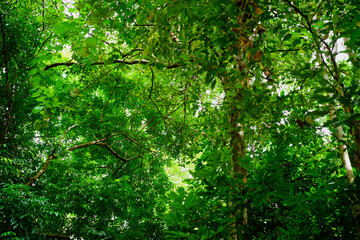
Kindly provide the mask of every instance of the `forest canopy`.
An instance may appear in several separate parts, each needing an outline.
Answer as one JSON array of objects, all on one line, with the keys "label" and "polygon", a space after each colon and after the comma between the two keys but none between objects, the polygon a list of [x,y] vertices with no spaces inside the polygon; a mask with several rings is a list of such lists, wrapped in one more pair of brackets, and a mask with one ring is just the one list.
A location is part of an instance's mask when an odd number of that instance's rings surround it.
[{"label": "forest canopy", "polygon": [[326,239],[357,239],[360,235],[360,179],[357,171],[360,167],[360,4],[359,0],[234,0],[230,1],[210,0],[1,0],[0,8],[0,239]]}]

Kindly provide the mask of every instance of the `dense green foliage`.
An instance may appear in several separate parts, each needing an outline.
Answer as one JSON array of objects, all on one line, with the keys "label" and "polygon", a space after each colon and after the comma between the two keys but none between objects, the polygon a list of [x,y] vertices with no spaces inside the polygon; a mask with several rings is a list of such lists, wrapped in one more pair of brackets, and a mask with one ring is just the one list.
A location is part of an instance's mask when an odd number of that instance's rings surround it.
[{"label": "dense green foliage", "polygon": [[73,2],[57,0],[0,1],[0,217],[0,237],[6,239],[290,239],[354,239],[360,236],[360,179],[356,170],[360,167],[360,81],[360,4],[358,0],[294,1],[276,1],[166,0],[150,1],[78,0]]}]

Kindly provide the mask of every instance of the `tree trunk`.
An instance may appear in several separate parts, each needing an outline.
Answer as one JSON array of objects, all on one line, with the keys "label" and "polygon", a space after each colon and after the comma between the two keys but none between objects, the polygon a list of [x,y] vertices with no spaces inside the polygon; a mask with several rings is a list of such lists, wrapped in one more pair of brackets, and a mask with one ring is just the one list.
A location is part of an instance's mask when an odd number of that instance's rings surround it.
[{"label": "tree trunk", "polygon": [[[352,184],[354,181],[354,175],[351,163],[346,145],[344,143],[345,140],[343,136],[344,134],[344,132],[342,127],[341,125],[337,127],[336,128],[335,136],[338,142],[338,150],[344,167],[346,171],[346,176],[347,182],[348,184]],[[335,117],[333,109],[331,112],[330,110],[330,115],[331,119],[334,119]]]},{"label": "tree trunk", "polygon": [[235,79],[226,77],[222,79],[222,83],[227,96],[234,96],[229,98],[229,108],[228,117],[230,144],[232,150],[231,171],[231,176],[235,185],[233,183],[229,205],[231,209],[229,239],[236,240],[244,238],[244,232],[243,228],[248,224],[248,216],[247,201],[243,198],[245,184],[247,183],[247,171],[241,163],[246,155],[246,145],[245,136],[241,119],[242,109],[241,105],[244,89],[249,88],[249,67],[248,63],[250,59],[257,61],[261,58],[261,51],[259,51],[253,56],[249,56],[248,48],[255,48],[252,36],[257,25],[257,15],[263,12],[255,5],[255,1],[243,0],[237,0],[234,7],[239,9],[239,15],[237,18],[238,27],[231,30],[238,33],[238,41],[235,47],[237,53],[234,58],[236,71],[240,73],[237,79],[229,81],[229,79]]},{"label": "tree trunk", "polygon": [[[247,174],[247,170],[242,167],[240,163],[246,154],[245,139],[243,128],[241,124],[238,121],[240,117],[240,109],[233,107],[229,116],[229,124],[230,128],[231,128],[229,132],[231,136],[232,158],[231,164],[232,164],[231,172],[231,176],[236,183],[242,176],[243,184],[246,184],[247,180],[246,178]],[[239,194],[243,195],[244,185],[234,184],[232,192],[231,200],[229,204],[232,211],[230,217],[231,224],[230,227],[230,234],[229,236],[231,240],[235,240],[242,239],[239,234],[243,235],[243,231],[239,232],[240,226],[246,226],[248,219],[247,212],[246,201],[242,201],[241,196],[239,201],[235,199],[239,199],[238,193]]]}]

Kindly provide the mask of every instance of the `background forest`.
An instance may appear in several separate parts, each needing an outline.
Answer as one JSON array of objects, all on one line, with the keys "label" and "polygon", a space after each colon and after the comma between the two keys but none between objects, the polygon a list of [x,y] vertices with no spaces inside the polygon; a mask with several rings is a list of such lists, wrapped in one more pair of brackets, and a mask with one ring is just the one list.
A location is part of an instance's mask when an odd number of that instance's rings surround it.
[{"label": "background forest", "polygon": [[356,0],[138,0],[0,0],[0,239],[321,239],[357,239],[360,235],[360,179],[357,171],[360,167],[360,2]]}]

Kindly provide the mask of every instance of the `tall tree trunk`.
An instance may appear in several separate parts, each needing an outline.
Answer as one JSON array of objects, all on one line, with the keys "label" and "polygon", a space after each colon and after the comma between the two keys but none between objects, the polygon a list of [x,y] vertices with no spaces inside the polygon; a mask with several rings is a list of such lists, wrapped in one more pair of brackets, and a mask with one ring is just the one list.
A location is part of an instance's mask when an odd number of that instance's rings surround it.
[{"label": "tall tree trunk", "polygon": [[[226,94],[234,97],[229,97],[228,120],[229,128],[230,146],[232,150],[231,171],[231,175],[233,182],[231,199],[229,205],[231,209],[230,220],[230,225],[229,240],[236,240],[244,238],[244,228],[248,223],[248,217],[247,200],[243,197],[245,184],[247,183],[247,171],[241,163],[246,156],[246,138],[241,120],[242,111],[243,91],[249,87],[249,67],[248,63],[250,58],[254,59],[254,57],[249,55],[249,49],[254,47],[252,35],[254,34],[253,28],[257,26],[257,14],[261,14],[261,10],[255,6],[254,1],[244,0],[238,0],[235,7],[239,8],[239,16],[237,16],[238,23],[238,27],[231,29],[238,34],[238,41],[235,47],[238,51],[235,57],[236,71],[239,73],[238,78],[222,77],[222,83]],[[257,62],[260,58],[258,52],[257,54]]]},{"label": "tall tree trunk", "polygon": [[[231,172],[231,176],[234,180],[234,182],[239,182],[239,177],[243,179],[243,184],[246,184],[247,180],[247,171],[240,163],[246,155],[246,151],[245,138],[243,129],[243,126],[238,122],[240,118],[240,114],[241,110],[233,107],[230,114],[228,116],[229,124],[230,128],[231,128],[229,132],[231,136],[232,158],[231,164],[232,164]],[[239,229],[247,225],[248,219],[246,201],[242,200],[242,197],[236,196],[239,194],[243,195],[244,185],[236,184],[232,187],[236,188],[232,192],[231,200],[229,204],[232,210],[230,217],[231,222],[230,237],[231,240],[235,240],[242,239],[239,234],[243,235],[243,231],[240,232]]]},{"label": "tall tree trunk", "polygon": [[[360,126],[359,121],[355,118],[352,119],[352,124],[351,135],[353,136],[354,140],[354,144],[355,146],[354,151],[355,155],[353,163],[357,170],[360,169]],[[352,49],[347,46],[346,43],[350,40],[347,38],[345,38],[343,43],[346,47],[347,52],[348,50],[348,54],[349,60],[353,63],[358,60],[360,59],[357,59]],[[347,113],[349,114],[353,114],[355,110],[351,107],[349,107]],[[338,42],[336,42],[334,49],[335,49],[334,53],[338,53],[338,49],[337,46]],[[360,80],[359,78],[359,82],[360,84]]]},{"label": "tall tree trunk", "polygon": [[[341,125],[337,127],[336,128],[335,136],[338,142],[338,150],[344,167],[346,171],[346,177],[348,184],[352,184],[354,181],[354,175],[350,159],[346,145],[344,143],[345,140],[343,136],[344,134],[344,132],[342,127]],[[331,119],[333,119],[335,118],[334,111],[332,110],[331,109],[330,114]]]},{"label": "tall tree trunk", "polygon": [[[336,128],[335,136],[338,142],[338,150],[344,167],[346,171],[346,178],[347,182],[349,185],[354,183],[354,175],[353,171],[352,166],[348,152],[347,147],[344,143],[345,140],[343,136],[344,132],[342,127],[341,125],[337,127]],[[358,197],[359,196],[355,195],[355,199],[356,199],[352,204],[352,213],[354,220],[354,225],[358,235],[358,239],[360,239],[360,206],[358,203]],[[332,109],[330,113],[331,119],[335,118],[335,116]]]},{"label": "tall tree trunk", "polygon": [[[350,158],[348,153],[347,146],[344,144],[345,140],[343,136],[344,132],[341,125],[336,128],[335,137],[339,143],[338,148],[341,158],[344,167],[346,171],[346,178],[349,185],[354,183],[354,175]],[[354,148],[352,149],[354,153],[353,163],[357,170],[360,168],[360,133],[359,122],[355,117],[351,121],[352,124],[350,132],[354,142]],[[338,53],[338,41],[337,41],[332,52],[328,50],[331,56],[330,60],[333,66],[335,73],[335,77],[332,79],[335,80],[335,87],[337,92],[341,97],[345,98],[346,91],[343,86],[340,82],[340,74],[338,69],[336,60],[334,56]],[[355,201],[352,206],[352,213],[354,220],[354,225],[358,235],[358,239],[360,239],[360,207],[357,194],[355,194]],[[344,101],[341,105],[345,113],[350,117],[354,112],[354,107]],[[349,51],[349,58],[355,57],[351,49],[347,48]],[[332,119],[336,117],[332,110],[330,113],[330,118]],[[344,43],[348,40],[344,39]],[[327,49],[331,49],[328,46]]]}]

